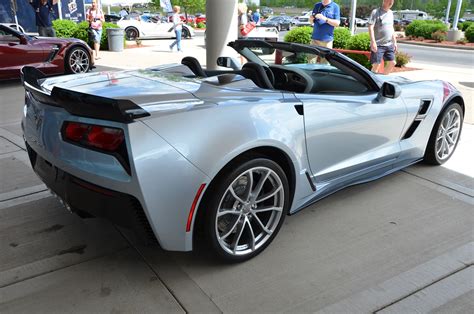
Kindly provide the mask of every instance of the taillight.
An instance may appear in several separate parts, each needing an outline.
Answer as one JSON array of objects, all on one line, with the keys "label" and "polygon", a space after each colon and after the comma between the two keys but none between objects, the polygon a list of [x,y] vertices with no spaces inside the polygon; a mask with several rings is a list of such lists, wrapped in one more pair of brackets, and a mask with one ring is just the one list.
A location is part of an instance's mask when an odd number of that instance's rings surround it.
[{"label": "taillight", "polygon": [[63,139],[67,141],[79,144],[83,146],[87,146],[111,152],[116,151],[124,141],[124,134],[122,129],[89,124],[66,121],[63,126]]}]

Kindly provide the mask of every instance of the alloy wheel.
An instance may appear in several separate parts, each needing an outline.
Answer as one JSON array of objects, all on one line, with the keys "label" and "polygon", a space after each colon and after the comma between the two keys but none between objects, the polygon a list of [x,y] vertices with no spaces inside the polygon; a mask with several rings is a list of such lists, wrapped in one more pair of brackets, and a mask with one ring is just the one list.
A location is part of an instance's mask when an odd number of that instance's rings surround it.
[{"label": "alloy wheel", "polygon": [[436,154],[439,160],[443,161],[450,157],[456,146],[457,140],[458,142],[461,126],[461,115],[457,108],[451,108],[444,116],[437,133],[435,148]]},{"label": "alloy wheel", "polygon": [[90,62],[89,57],[86,51],[82,49],[74,49],[70,55],[69,60],[69,67],[73,73],[85,73],[89,70]]},{"label": "alloy wheel", "polygon": [[239,175],[228,187],[220,200],[215,222],[215,230],[218,242],[222,249],[229,254],[236,256],[246,255],[256,251],[267,242],[278,227],[279,223],[282,218],[285,199],[283,184],[281,179],[276,172],[269,168],[260,166],[249,169]]}]

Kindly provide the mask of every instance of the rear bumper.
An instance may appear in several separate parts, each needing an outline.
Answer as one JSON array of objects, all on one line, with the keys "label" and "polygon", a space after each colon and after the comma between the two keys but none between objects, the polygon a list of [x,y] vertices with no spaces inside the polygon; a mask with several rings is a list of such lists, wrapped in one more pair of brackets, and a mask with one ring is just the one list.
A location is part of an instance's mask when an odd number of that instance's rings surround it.
[{"label": "rear bumper", "polygon": [[156,239],[140,203],[136,198],[130,195],[98,186],[78,178],[56,167],[44,159],[33,150],[30,145],[26,142],[27,151],[33,168],[36,173],[47,186],[47,187],[53,191],[69,210],[77,214],[83,218],[92,217],[104,218],[122,227],[133,230],[133,231],[139,239],[147,243],[156,242]]}]

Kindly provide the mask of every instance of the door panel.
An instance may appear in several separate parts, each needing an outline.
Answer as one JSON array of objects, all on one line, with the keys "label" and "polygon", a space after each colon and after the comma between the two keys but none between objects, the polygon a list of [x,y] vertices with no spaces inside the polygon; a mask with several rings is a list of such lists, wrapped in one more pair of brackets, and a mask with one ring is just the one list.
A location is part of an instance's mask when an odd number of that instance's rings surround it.
[{"label": "door panel", "polygon": [[400,152],[399,140],[406,118],[406,108],[401,99],[388,99],[382,98],[382,102],[378,101],[376,93],[361,95],[325,95],[298,94],[297,96],[304,104],[305,129],[306,135],[308,156],[311,169],[316,182],[330,181],[358,171],[362,172],[366,169],[372,170],[378,166],[385,166],[396,158]]},{"label": "door panel", "polygon": [[1,76],[4,77],[19,76],[19,71],[21,67],[25,65],[36,64],[44,62],[47,56],[46,56],[43,45],[35,44],[33,40],[24,44],[20,43],[20,39],[14,36],[4,35],[0,38],[0,68]]}]

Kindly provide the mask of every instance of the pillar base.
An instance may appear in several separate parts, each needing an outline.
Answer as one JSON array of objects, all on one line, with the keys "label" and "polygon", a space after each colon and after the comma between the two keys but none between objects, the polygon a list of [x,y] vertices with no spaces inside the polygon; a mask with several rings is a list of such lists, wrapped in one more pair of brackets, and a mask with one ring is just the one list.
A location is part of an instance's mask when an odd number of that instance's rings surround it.
[{"label": "pillar base", "polygon": [[447,33],[447,40],[455,42],[463,38],[463,32],[459,30],[449,30]]}]

